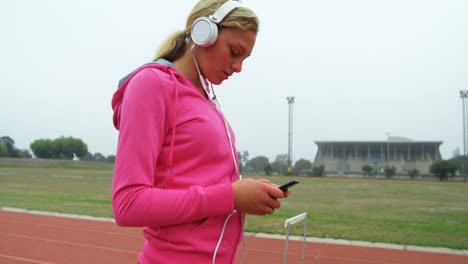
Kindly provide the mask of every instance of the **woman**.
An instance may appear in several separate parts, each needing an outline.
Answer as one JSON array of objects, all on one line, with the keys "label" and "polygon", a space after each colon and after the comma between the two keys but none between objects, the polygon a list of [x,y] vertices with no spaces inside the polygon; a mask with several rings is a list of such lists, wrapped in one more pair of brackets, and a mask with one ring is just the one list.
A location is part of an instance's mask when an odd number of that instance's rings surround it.
[{"label": "woman", "polygon": [[[173,35],[163,45],[154,62],[141,67],[121,80],[112,101],[114,112],[114,125],[120,132],[114,173],[113,192],[113,209],[116,222],[122,226],[145,227],[143,232],[146,240],[139,258],[139,263],[206,263],[218,261],[218,263],[235,263],[236,251],[243,236],[243,213],[260,215],[271,214],[281,205],[277,198],[286,198],[289,192],[283,192],[266,180],[241,179],[239,172],[233,132],[213,98],[213,91],[207,87],[207,83],[220,84],[234,73],[241,72],[243,61],[252,53],[258,29],[258,19],[252,11],[239,5],[238,1],[214,0],[202,0],[193,9],[187,21],[186,29]],[[204,43],[206,26],[211,27],[208,21],[214,22],[215,36]]]}]

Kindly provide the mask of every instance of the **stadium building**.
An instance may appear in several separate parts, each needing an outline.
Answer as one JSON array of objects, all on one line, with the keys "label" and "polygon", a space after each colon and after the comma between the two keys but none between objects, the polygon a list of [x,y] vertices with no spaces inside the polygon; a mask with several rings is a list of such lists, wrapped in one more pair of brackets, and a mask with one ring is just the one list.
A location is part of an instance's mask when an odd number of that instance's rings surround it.
[{"label": "stadium building", "polygon": [[389,137],[387,141],[315,141],[318,147],[318,149],[313,166],[324,166],[326,173],[351,174],[362,174],[362,165],[371,165],[375,172],[381,173],[386,166],[390,167],[395,166],[397,174],[407,174],[408,170],[413,169],[418,169],[421,175],[426,175],[430,174],[430,166],[435,161],[441,160],[441,156],[439,148],[443,141],[414,141],[408,138],[396,137]]}]

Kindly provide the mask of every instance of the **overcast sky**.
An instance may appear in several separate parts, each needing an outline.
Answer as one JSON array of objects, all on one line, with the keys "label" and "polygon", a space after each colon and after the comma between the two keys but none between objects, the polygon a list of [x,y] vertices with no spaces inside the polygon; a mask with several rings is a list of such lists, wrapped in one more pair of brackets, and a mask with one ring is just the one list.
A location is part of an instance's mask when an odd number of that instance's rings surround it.
[{"label": "overcast sky", "polygon": [[[251,157],[265,154],[272,162],[277,154],[288,153],[288,96],[295,96],[293,124],[293,161],[302,158],[313,160],[317,150],[314,141],[329,140],[387,140],[387,135],[406,137],[416,140],[444,141],[440,149],[444,159],[451,158],[455,149],[463,150],[462,104],[458,91],[468,89],[468,0],[398,0],[390,1],[368,0],[287,1],[271,0],[243,0],[244,4],[256,12],[261,22],[257,42],[251,57],[245,61],[243,72],[215,88],[222,107],[235,132],[239,151],[249,151]],[[151,61],[161,43],[174,31],[183,30],[187,16],[195,4],[194,0],[167,1],[145,0],[126,1],[112,0],[85,0],[75,1],[53,0],[17,0],[2,2],[0,10],[0,90],[0,136],[7,135],[14,139],[16,148],[26,149],[35,139],[73,136],[83,140],[91,153],[115,154],[118,134],[112,123],[111,98],[121,77],[140,65]]]}]

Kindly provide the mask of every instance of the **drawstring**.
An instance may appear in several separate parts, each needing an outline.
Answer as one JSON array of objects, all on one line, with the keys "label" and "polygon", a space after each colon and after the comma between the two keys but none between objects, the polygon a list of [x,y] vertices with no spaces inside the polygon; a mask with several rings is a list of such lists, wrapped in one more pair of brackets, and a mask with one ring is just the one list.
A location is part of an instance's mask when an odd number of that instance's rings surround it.
[{"label": "drawstring", "polygon": [[172,131],[172,135],[170,147],[169,160],[169,165],[171,172],[171,174],[173,174],[173,170],[172,166],[173,162],[173,151],[175,138],[176,130],[176,121],[177,113],[178,93],[178,87],[176,78],[174,74],[170,69],[170,67],[167,68],[172,77],[172,81],[174,82],[174,109],[173,118]]}]

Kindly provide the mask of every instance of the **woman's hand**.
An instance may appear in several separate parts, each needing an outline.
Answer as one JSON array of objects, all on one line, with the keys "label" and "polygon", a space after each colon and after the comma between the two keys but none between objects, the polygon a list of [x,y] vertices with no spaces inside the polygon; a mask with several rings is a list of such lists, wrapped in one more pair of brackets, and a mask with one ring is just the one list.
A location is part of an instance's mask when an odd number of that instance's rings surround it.
[{"label": "woman's hand", "polygon": [[[266,182],[264,183],[271,184],[276,187],[279,188],[279,185],[273,184],[268,180],[264,179],[260,179],[259,181]],[[290,193],[289,189],[285,190],[287,191],[283,191],[283,192],[284,197],[282,198],[286,198],[288,197]]]},{"label": "woman's hand", "polygon": [[237,211],[244,213],[259,215],[272,214],[276,208],[280,208],[281,204],[277,199],[286,197],[289,195],[289,191],[284,193],[279,189],[277,185],[272,184],[267,180],[263,180],[243,179],[237,181],[232,184],[234,193],[234,206]]}]

